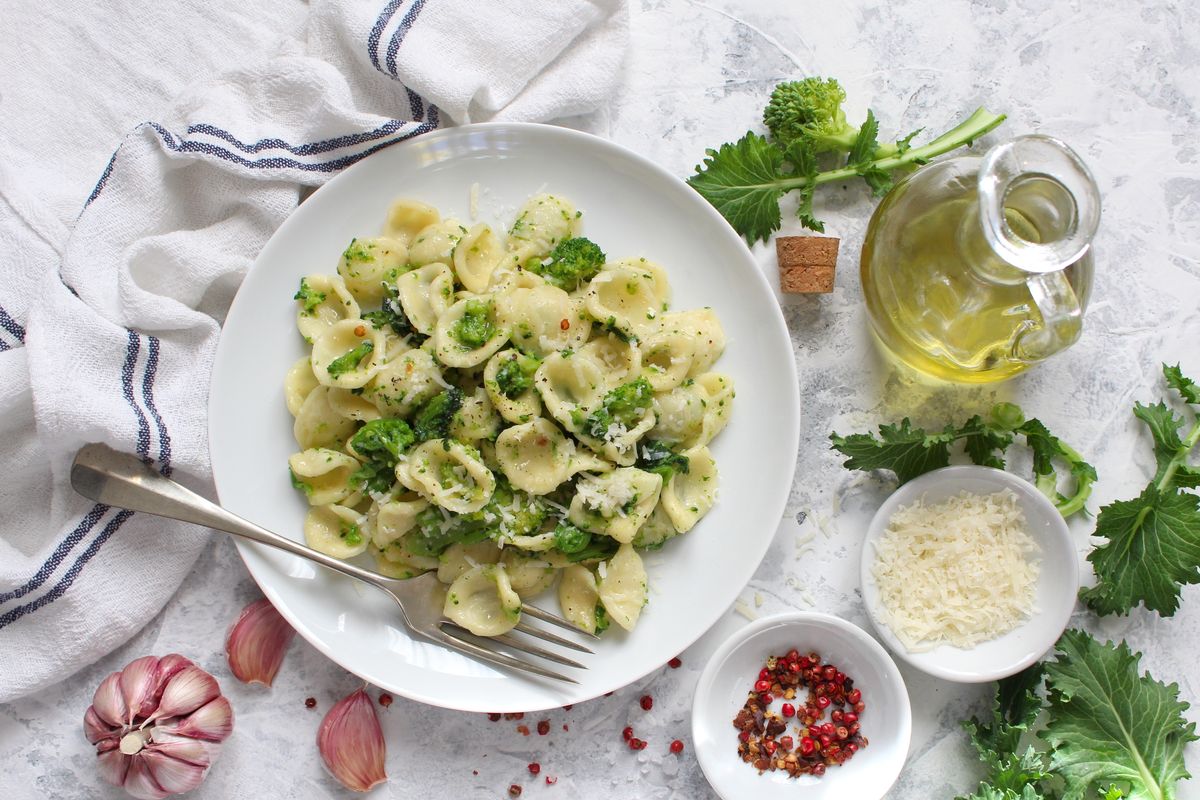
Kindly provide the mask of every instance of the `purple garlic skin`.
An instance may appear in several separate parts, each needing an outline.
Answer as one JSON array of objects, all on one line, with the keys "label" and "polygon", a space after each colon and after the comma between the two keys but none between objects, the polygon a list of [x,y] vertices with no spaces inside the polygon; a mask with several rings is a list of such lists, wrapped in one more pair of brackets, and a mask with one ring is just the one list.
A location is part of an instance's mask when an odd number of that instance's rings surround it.
[{"label": "purple garlic skin", "polygon": [[233,714],[228,700],[221,695],[216,679],[182,655],[172,654],[162,657],[146,656],[135,660],[101,682],[84,717],[84,733],[96,747],[100,777],[142,800],[157,800],[197,788],[203,780],[218,751],[221,743],[232,732]]}]

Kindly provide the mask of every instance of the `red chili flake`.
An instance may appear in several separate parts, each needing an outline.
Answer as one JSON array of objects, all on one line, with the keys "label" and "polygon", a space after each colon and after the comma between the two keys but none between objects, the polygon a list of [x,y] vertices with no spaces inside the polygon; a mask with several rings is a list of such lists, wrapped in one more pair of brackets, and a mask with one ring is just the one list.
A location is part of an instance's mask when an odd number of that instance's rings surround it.
[{"label": "red chili flake", "polygon": [[516,730],[524,736],[530,736],[530,731],[527,725],[521,724],[516,727]]},{"label": "red chili flake", "polygon": [[631,750],[639,750],[644,748],[645,744],[642,740],[637,738],[630,738],[628,741],[628,745]]},{"label": "red chili flake", "polygon": [[386,708],[391,706],[394,701],[393,697],[390,693],[384,692],[379,695],[378,701],[381,706]]},{"label": "red chili flake", "polygon": [[543,736],[548,734],[550,727],[550,723],[548,719],[538,721],[536,728],[538,734]]},{"label": "red chili flake", "polygon": [[640,704],[642,709],[648,711],[652,709],[653,705],[653,700],[652,696],[648,695],[643,695],[640,699]]},{"label": "red chili flake", "polygon": [[679,754],[683,752],[684,746],[683,742],[679,738],[670,743],[669,748],[670,752],[674,754]]},{"label": "red chili flake", "polygon": [[472,770],[472,774],[477,777],[479,773],[478,770]]},{"label": "red chili flake", "polygon": [[561,708],[565,711],[569,711],[573,708],[573,704],[569,704],[564,706]]},{"label": "red chili flake", "polygon": [[565,318],[560,321],[560,330],[565,331],[569,330],[570,326],[570,323],[568,319]]},{"label": "red chili flake", "polygon": [[499,713],[489,713],[487,716],[490,721],[495,722],[500,720],[502,715]]},{"label": "red chili flake", "polygon": [[516,784],[513,784],[509,786],[508,792],[511,797],[519,797],[522,793],[522,787]]},{"label": "red chili flake", "polygon": [[545,781],[547,785],[553,785],[557,783],[557,777],[546,776]]},{"label": "red chili flake", "polygon": [[622,732],[622,737],[626,742],[630,741],[633,737],[633,730],[631,726],[626,726]]},{"label": "red chili flake", "polygon": [[673,669],[676,669],[680,667],[682,663],[680,657],[673,657],[668,662],[668,666]]},{"label": "red chili flake", "polygon": [[562,726],[563,731],[569,731],[569,725],[565,723]]},{"label": "red chili flake", "polygon": [[790,703],[784,703],[781,708],[781,712],[784,718],[791,718],[795,716],[796,711],[794,705]]},{"label": "red chili flake", "polygon": [[304,702],[305,707],[309,709],[315,708],[317,704],[317,700],[313,697],[307,697]]},{"label": "red chili flake", "polygon": [[605,697],[609,697],[613,695],[613,692],[610,691],[603,696]]},{"label": "red chili flake", "polygon": [[541,768],[539,762],[533,762],[528,764],[527,768],[530,774],[534,776],[539,775]]}]

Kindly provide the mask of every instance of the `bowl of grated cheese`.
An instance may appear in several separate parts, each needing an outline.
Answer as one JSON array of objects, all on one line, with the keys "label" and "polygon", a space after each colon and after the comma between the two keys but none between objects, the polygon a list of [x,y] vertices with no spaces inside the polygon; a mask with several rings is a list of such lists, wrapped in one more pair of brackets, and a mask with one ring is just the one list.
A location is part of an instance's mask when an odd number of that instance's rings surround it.
[{"label": "bowl of grated cheese", "polygon": [[882,641],[900,658],[926,673],[955,682],[984,682],[1007,677],[1032,664],[1054,645],[1074,610],[1079,583],[1078,554],[1064,519],[1054,506],[1033,484],[1003,470],[965,464],[936,470],[903,484],[883,503],[869,525],[862,550],[861,577],[864,602]]}]

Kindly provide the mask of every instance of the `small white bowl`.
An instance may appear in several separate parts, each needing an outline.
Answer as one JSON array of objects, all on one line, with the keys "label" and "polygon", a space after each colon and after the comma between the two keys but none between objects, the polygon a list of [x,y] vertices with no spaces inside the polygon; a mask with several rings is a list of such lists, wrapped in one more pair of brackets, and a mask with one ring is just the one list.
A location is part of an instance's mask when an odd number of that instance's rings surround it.
[{"label": "small white bowl", "polygon": [[[859,627],[831,615],[793,611],[756,620],[725,641],[709,660],[697,684],[692,715],[693,740],[700,766],[712,787],[724,800],[740,800],[753,797],[757,800],[827,800],[849,798],[856,800],[879,800],[899,776],[907,755],[911,732],[911,710],[907,691],[897,666],[878,642]],[[738,732],[733,723],[768,656],[784,654],[794,647],[802,653],[815,652],[851,677],[866,706],[860,725],[868,744],[841,766],[829,768],[822,778],[809,775],[792,778],[782,771],[760,773],[737,756]],[[788,732],[795,737],[793,721]]]},{"label": "small white bowl", "polygon": [[[1013,675],[1038,660],[1053,646],[1067,625],[1075,604],[1079,583],[1078,558],[1065,521],[1053,504],[1033,484],[1008,472],[984,466],[964,465],[943,468],[924,474],[904,484],[885,500],[871,521],[863,544],[861,560],[861,583],[864,602],[881,640],[900,658],[928,674],[951,681],[967,683],[986,682]],[[890,629],[883,617],[878,589],[870,572],[875,556],[874,544],[882,536],[893,514],[902,506],[908,507],[920,499],[930,504],[939,503],[964,491],[987,495],[1007,488],[1016,494],[1025,516],[1027,531],[1041,549],[1035,604],[1038,612],[1009,633],[967,649],[943,645],[922,653],[910,653]]]}]

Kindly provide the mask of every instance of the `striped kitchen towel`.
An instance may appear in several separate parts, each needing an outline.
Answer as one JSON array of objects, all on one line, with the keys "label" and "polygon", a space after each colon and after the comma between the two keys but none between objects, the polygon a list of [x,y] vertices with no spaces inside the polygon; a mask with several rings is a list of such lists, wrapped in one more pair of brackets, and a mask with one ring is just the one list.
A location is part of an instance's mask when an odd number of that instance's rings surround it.
[{"label": "striped kitchen towel", "polygon": [[[627,13],[622,0],[374,0],[318,0],[310,5],[304,36],[257,63],[190,88],[168,109],[135,128],[118,146],[72,227],[30,202],[46,176],[46,164],[0,163],[0,456],[7,470],[0,487],[0,703],[58,681],[122,643],[161,610],[208,540],[205,531],[85,501],[67,486],[70,459],[83,443],[99,441],[139,455],[161,472],[212,496],[205,421],[208,377],[223,315],[254,255],[298,202],[301,185],[315,185],[373,152],[443,125],[495,119],[548,121],[597,110],[614,91],[627,43]],[[191,39],[222,41],[221,18],[214,13],[211,31],[191,30]],[[78,102],[104,102],[88,96],[87,76],[80,76]],[[104,33],[83,25],[93,46]],[[23,14],[41,14],[38,4],[28,3]],[[17,131],[21,120],[5,119]]]}]

